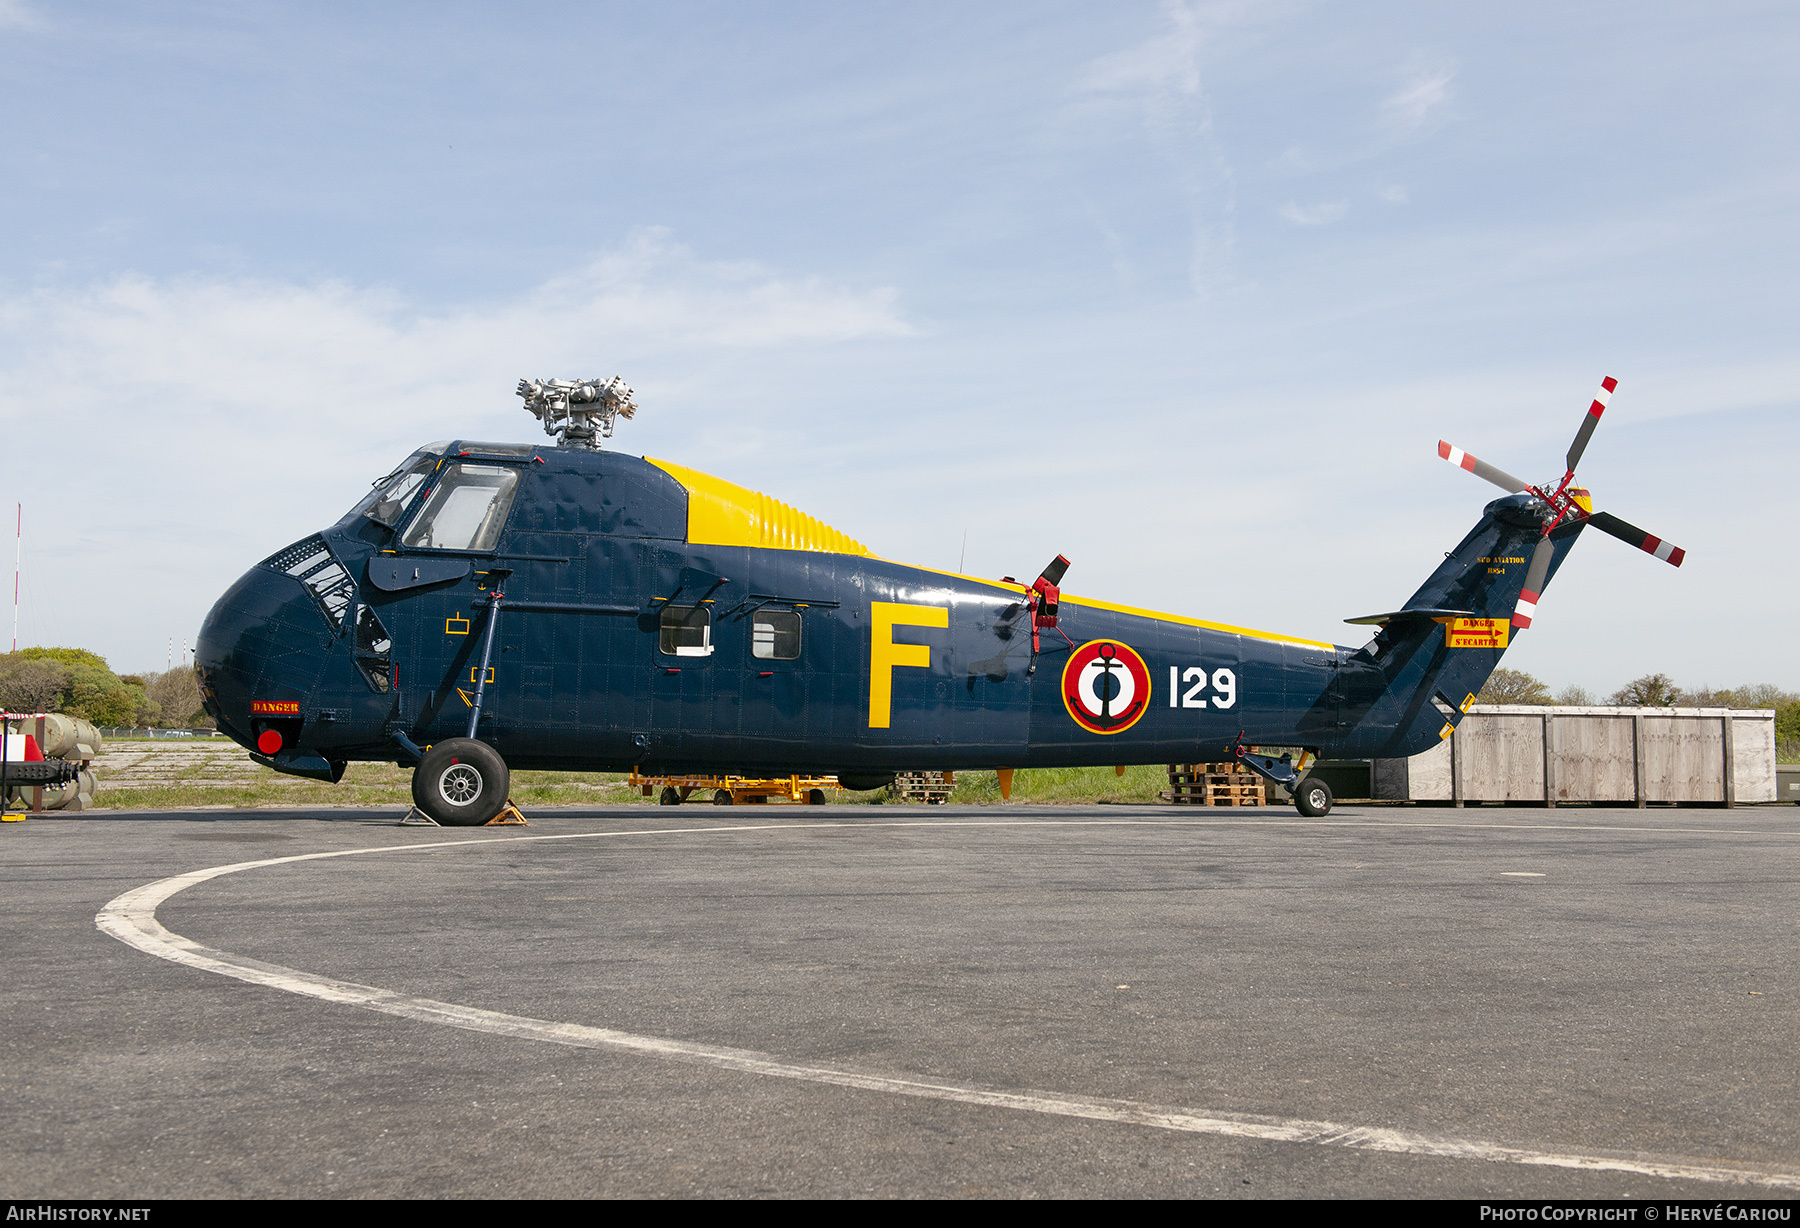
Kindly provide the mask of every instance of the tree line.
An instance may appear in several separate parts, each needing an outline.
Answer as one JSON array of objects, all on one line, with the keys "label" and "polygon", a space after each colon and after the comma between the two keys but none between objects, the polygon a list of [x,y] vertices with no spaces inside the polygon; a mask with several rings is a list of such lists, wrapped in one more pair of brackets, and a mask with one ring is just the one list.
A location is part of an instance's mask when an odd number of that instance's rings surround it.
[{"label": "tree line", "polygon": [[1800,693],[1788,691],[1768,682],[1729,688],[1705,686],[1694,689],[1682,688],[1666,673],[1647,674],[1629,682],[1607,696],[1597,697],[1579,685],[1566,686],[1553,695],[1543,682],[1525,671],[1502,668],[1496,670],[1476,698],[1478,703],[1573,706],[1700,707],[1776,710],[1776,739],[1786,750],[1800,740]]},{"label": "tree line", "polygon": [[204,711],[197,681],[191,667],[134,675],[118,676],[100,655],[83,649],[33,647],[0,655],[0,709],[15,712],[59,712],[85,719],[99,726],[211,727],[212,722]]}]

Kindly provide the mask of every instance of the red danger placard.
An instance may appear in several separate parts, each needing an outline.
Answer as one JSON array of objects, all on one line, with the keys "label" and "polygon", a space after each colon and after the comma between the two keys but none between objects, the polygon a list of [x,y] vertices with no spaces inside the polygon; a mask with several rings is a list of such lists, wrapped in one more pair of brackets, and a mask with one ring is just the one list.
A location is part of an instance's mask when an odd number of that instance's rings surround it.
[{"label": "red danger placard", "polygon": [[1062,677],[1062,697],[1072,719],[1084,729],[1097,734],[1116,734],[1132,726],[1148,709],[1151,697],[1150,673],[1140,654],[1117,640],[1095,640],[1076,649],[1065,666]]},{"label": "red danger placard", "polygon": [[252,714],[260,715],[300,716],[300,705],[298,701],[276,701],[254,700],[252,704]]}]

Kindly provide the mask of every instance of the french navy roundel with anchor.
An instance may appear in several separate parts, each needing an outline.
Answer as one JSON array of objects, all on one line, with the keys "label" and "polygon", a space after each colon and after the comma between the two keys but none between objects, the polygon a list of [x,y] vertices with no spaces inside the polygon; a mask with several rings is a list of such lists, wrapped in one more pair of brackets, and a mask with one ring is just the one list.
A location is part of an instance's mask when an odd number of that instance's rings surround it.
[{"label": "french navy roundel with anchor", "polygon": [[1097,734],[1116,734],[1135,724],[1148,709],[1151,696],[1150,673],[1141,655],[1117,640],[1093,640],[1081,646],[1070,656],[1062,675],[1062,697],[1070,715],[1081,727]]}]

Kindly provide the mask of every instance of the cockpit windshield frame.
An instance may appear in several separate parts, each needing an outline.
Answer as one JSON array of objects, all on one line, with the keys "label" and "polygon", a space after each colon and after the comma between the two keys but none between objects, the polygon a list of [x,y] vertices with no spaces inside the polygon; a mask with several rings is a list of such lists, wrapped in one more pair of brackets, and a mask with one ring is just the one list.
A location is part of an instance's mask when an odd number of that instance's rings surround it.
[{"label": "cockpit windshield frame", "polygon": [[415,500],[416,507],[401,532],[399,545],[407,550],[445,550],[464,553],[489,553],[495,550],[519,488],[520,470],[517,466],[473,461],[450,461],[441,465],[423,500]]},{"label": "cockpit windshield frame", "polygon": [[394,528],[404,517],[410,504],[422,486],[426,484],[439,462],[433,455],[417,452],[400,466],[374,483],[374,489],[357,505],[352,514],[359,514],[388,528]]}]

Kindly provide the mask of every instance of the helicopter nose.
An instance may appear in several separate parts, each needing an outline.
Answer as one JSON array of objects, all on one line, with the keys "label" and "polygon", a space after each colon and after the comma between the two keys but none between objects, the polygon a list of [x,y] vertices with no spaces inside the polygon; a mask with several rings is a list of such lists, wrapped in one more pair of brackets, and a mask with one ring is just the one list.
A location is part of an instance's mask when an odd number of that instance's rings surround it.
[{"label": "helicopter nose", "polygon": [[218,723],[220,730],[245,747],[270,752],[257,741],[268,730],[256,728],[260,715],[290,716],[298,725],[302,706],[314,690],[326,666],[335,631],[330,610],[302,581],[272,565],[281,555],[250,570],[228,589],[205,618],[196,643],[195,662],[206,710]]}]

